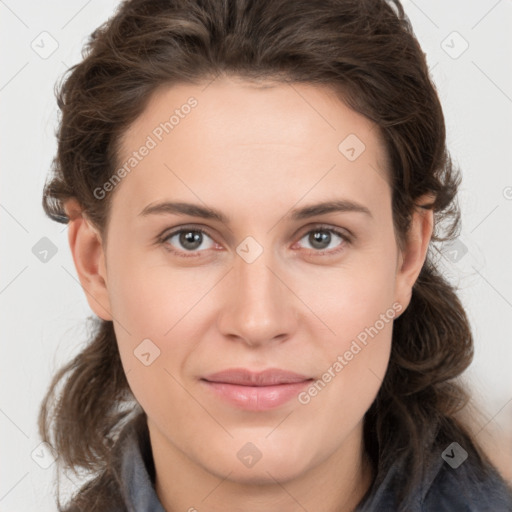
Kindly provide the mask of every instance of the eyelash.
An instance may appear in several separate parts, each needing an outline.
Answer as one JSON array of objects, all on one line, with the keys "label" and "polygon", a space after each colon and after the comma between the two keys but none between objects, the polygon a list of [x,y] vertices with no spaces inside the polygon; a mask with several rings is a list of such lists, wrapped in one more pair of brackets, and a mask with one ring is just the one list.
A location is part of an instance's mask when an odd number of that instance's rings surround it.
[{"label": "eyelash", "polygon": [[[189,257],[199,257],[203,251],[191,251],[185,252],[174,249],[167,241],[174,236],[183,232],[199,232],[205,234],[213,240],[213,238],[208,231],[200,227],[186,227],[186,226],[169,233],[164,232],[163,234],[158,237],[158,243],[162,244],[166,250],[180,257],[188,258]],[[344,250],[346,245],[350,245],[352,242],[352,237],[337,229],[326,225],[317,225],[302,235],[299,240],[313,232],[324,231],[333,233],[342,239],[344,243],[337,249],[311,250],[315,255],[334,255]]]}]

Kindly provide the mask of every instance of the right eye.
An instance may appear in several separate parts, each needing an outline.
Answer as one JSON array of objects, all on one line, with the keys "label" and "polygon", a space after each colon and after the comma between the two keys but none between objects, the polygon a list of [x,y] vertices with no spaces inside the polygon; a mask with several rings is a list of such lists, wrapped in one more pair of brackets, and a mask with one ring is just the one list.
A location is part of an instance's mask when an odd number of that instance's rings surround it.
[{"label": "right eye", "polygon": [[[213,247],[208,247],[202,250],[198,250],[204,242],[204,235],[211,239],[210,235],[203,229],[198,227],[193,228],[182,228],[175,230],[170,233],[164,234],[159,240],[167,250],[181,257],[201,256],[196,252],[202,252]],[[176,249],[172,242],[170,242],[174,237],[175,239],[174,243],[182,246]]]}]

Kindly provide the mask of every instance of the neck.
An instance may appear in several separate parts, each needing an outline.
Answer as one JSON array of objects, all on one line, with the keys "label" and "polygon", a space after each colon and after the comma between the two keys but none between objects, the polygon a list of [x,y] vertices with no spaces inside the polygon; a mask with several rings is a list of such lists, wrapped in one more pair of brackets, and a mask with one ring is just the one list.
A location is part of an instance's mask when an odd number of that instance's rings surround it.
[{"label": "neck", "polygon": [[321,512],[352,512],[370,487],[373,480],[373,467],[363,448],[362,423],[351,432],[341,447],[321,462],[290,478],[276,478],[271,468],[266,471],[267,478],[249,481],[237,477],[234,471],[228,471],[224,474],[217,474],[196,463],[170,441],[148,420],[154,462],[156,473],[156,492],[166,512],[188,511],[199,512],[206,510],[210,512],[225,512],[227,502],[231,511],[260,512],[268,510],[279,510],[283,512],[295,512],[299,509]]}]

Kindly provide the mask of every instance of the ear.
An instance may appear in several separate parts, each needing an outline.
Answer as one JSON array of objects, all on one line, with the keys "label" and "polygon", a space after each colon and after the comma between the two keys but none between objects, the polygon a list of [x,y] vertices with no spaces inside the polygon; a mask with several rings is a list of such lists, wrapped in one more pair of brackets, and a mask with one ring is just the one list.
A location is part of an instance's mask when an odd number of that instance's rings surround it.
[{"label": "ear", "polygon": [[433,230],[433,210],[429,208],[425,208],[426,204],[431,204],[434,199],[432,195],[423,195],[416,203],[416,207],[412,215],[411,222],[405,245],[402,250],[399,250],[398,261],[395,285],[395,300],[403,306],[403,312],[408,306],[411,299],[413,286],[419,275],[425,261]]},{"label": "ear", "polygon": [[76,199],[69,199],[64,206],[66,213],[70,220],[68,226],[68,240],[79,279],[90,307],[96,315],[104,320],[112,320],[107,285],[107,279],[104,250],[101,236],[98,231],[84,215],[81,207]]}]

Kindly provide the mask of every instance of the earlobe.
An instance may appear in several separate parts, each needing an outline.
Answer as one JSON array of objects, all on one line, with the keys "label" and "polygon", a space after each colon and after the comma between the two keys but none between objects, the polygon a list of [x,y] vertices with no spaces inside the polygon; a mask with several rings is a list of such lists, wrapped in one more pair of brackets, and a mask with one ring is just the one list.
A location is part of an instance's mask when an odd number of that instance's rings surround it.
[{"label": "earlobe", "polygon": [[412,289],[420,273],[425,261],[433,230],[433,209],[421,207],[432,199],[432,195],[427,195],[420,199],[412,215],[410,227],[404,249],[399,253],[395,287],[395,300],[403,306],[403,311],[407,308],[410,302],[412,294]]},{"label": "earlobe", "polygon": [[69,219],[68,230],[68,239],[76,270],[90,307],[96,315],[104,320],[112,320],[107,286],[104,249],[100,234],[83,214],[79,204],[75,199],[71,199],[66,202],[65,209]]}]

